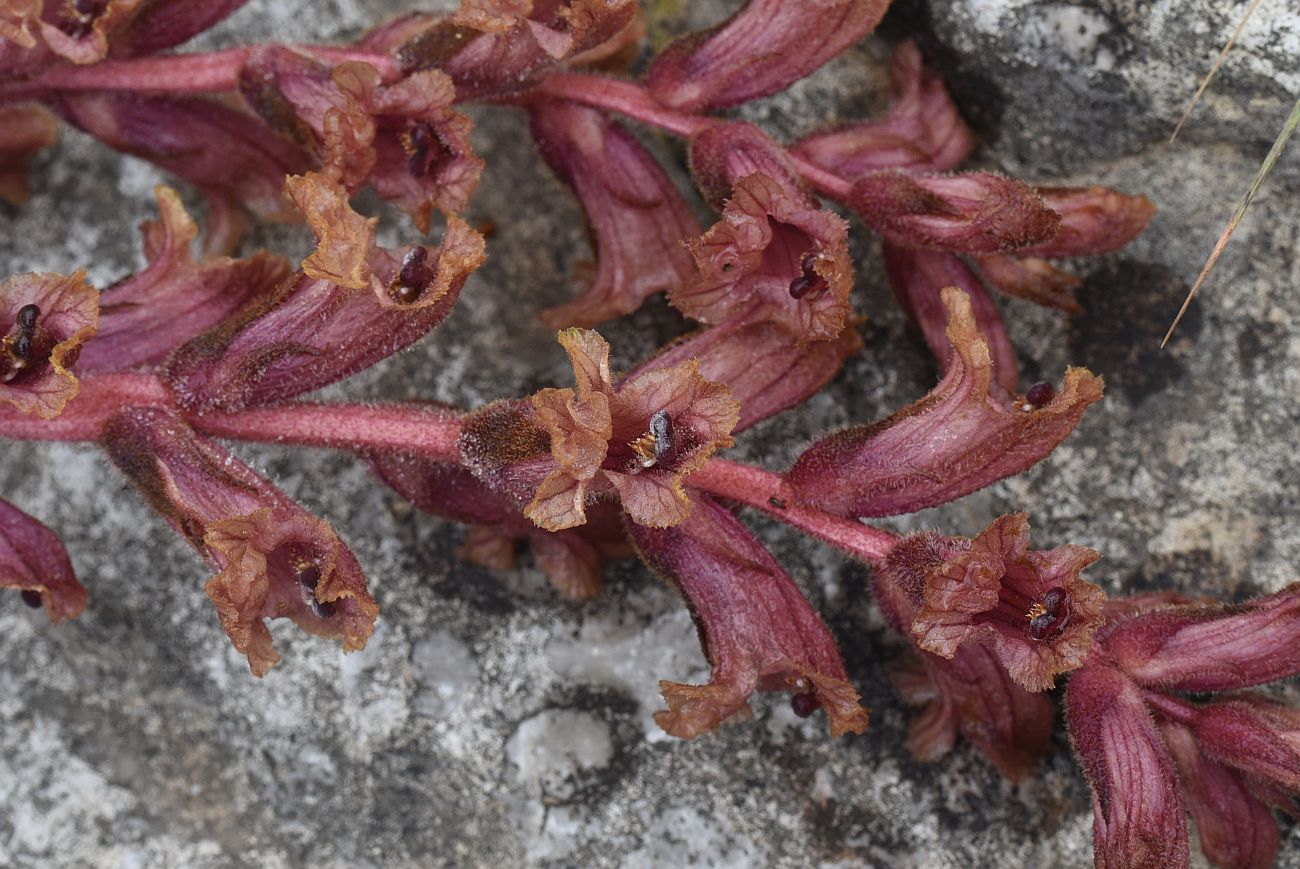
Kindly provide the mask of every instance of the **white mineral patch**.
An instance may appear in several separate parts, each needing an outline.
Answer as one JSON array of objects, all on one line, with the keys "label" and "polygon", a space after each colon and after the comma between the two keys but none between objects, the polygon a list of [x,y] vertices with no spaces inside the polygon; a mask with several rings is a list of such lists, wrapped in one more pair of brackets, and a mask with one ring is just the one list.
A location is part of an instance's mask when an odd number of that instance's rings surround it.
[{"label": "white mineral patch", "polygon": [[560,629],[547,647],[548,661],[557,674],[572,680],[612,686],[631,694],[638,702],[646,738],[651,741],[671,740],[653,720],[653,713],[666,707],[658,689],[658,680],[704,684],[710,673],[700,650],[696,631],[685,607],[657,617],[648,626],[638,619],[616,620],[591,620],[584,622],[575,637]]},{"label": "white mineral patch", "polygon": [[478,664],[465,644],[446,631],[435,631],[415,642],[411,662],[418,688],[413,703],[416,713],[437,718],[445,718],[462,705],[480,677]]},{"label": "white mineral patch", "polygon": [[692,807],[675,806],[659,814],[646,830],[642,847],[628,854],[620,865],[625,869],[665,869],[681,867],[707,867],[711,869],[748,869],[766,864],[764,851],[748,838],[735,833],[723,819],[710,816]]}]

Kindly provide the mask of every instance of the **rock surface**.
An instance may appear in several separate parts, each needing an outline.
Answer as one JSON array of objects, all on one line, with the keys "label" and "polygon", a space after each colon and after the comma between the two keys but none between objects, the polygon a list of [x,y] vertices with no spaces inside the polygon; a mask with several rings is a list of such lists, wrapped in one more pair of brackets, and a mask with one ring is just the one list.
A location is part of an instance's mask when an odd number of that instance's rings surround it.
[{"label": "rock surface", "polygon": [[[689,681],[706,675],[688,615],[672,593],[632,564],[611,570],[606,593],[586,604],[557,600],[532,564],[500,576],[454,560],[462,529],[411,512],[343,455],[267,447],[235,449],[336,526],[364,564],[384,615],[369,648],[357,655],[276,626],[284,663],[259,682],[227,643],[201,590],[206,571],[89,446],[5,444],[0,455],[0,492],[62,533],[92,600],[82,617],[55,628],[7,594],[0,607],[0,867],[193,867],[658,866],[1089,867],[1090,803],[1063,736],[1033,779],[1014,789],[967,746],[935,765],[918,765],[903,748],[907,719],[880,666],[898,649],[866,595],[866,569],[764,521],[754,523],[825,617],[874,716],[867,735],[830,741],[819,718],[798,720],[781,698],[756,697],[754,721],[687,744],[668,739],[652,723],[658,678]],[[1224,0],[1087,5],[932,0],[903,3],[886,24],[891,39],[914,31],[953,79],[986,141],[978,159],[1035,181],[1103,183],[1149,195],[1161,209],[1148,234],[1121,254],[1086,262],[1085,314],[1070,318],[1010,300],[1003,305],[1029,382],[1084,363],[1108,379],[1108,395],[1061,450],[1026,476],[892,525],[972,534],[1011,508],[1030,512],[1036,544],[1085,543],[1106,556],[1089,574],[1110,591],[1169,588],[1241,599],[1299,579],[1300,316],[1296,152],[1285,155],[1168,353],[1155,345],[1276,130],[1299,81],[1296,13],[1265,8],[1177,146],[1162,141],[1240,9]],[[534,314],[567,297],[569,267],[586,254],[580,214],[536,159],[519,118],[500,109],[480,112],[474,143],[490,165],[470,216],[497,222],[485,266],[448,322],[422,345],[331,392],[332,396],[436,399],[470,405],[568,380],[560,350]],[[86,267],[102,287],[140,264],[135,223],[153,215],[154,170],[71,133],[36,162],[30,203],[0,212],[0,272]],[[734,453],[779,468],[818,429],[877,418],[922,393],[935,378],[922,346],[890,302],[874,244],[858,226],[854,233],[865,350],[822,395],[742,437]],[[876,105],[883,43],[868,42],[785,95],[746,110],[786,134]],[[202,44],[223,46],[239,38],[345,39],[398,5],[360,0],[311,2],[253,2]],[[624,368],[683,327],[666,305],[657,303],[606,331]],[[301,256],[303,234],[274,228],[252,240]],[[1280,865],[1300,868],[1300,834],[1286,826]],[[389,238],[409,237],[409,226],[387,215]],[[713,6],[699,3],[690,14],[704,22]]]}]

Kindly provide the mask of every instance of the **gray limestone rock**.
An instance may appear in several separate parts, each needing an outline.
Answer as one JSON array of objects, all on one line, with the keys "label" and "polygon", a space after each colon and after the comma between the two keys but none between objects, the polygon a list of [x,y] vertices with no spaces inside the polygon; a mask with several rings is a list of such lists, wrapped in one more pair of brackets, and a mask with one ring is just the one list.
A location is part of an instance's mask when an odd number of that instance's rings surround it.
[{"label": "gray limestone rock", "polygon": [[[763,519],[752,522],[830,624],[874,719],[866,735],[831,741],[820,719],[798,720],[781,697],[755,697],[753,720],[688,744],[668,739],[653,725],[657,679],[691,681],[707,675],[688,614],[671,592],[631,563],[612,569],[603,595],[585,604],[556,599],[532,562],[500,575],[455,560],[462,528],[411,512],[345,455],[244,445],[234,450],[334,524],[362,561],[384,614],[368,648],[354,655],[276,624],[283,664],[259,682],[229,646],[201,589],[206,571],[90,446],[5,443],[0,450],[0,493],[62,533],[92,600],[82,617],[55,627],[7,594],[0,606],[0,867],[280,867],[573,866],[1082,867],[1091,865],[1089,796],[1062,735],[1031,781],[1012,788],[967,745],[932,766],[916,763],[903,746],[910,714],[892,694],[882,667],[901,648],[868,599],[866,569]],[[1168,353],[1156,344],[1300,85],[1296,14],[1269,3],[1178,145],[1162,142],[1240,7],[1220,0],[1072,5],[996,0],[903,2],[884,28],[891,40],[915,32],[951,79],[985,140],[978,160],[1039,182],[1101,183],[1150,196],[1161,209],[1149,232],[1123,253],[1081,262],[1086,313],[1071,318],[1013,300],[1002,303],[1029,382],[1084,363],[1108,379],[1108,395],[1053,457],[1021,477],[890,526],[972,534],[1006,510],[1028,510],[1037,545],[1087,544],[1106,556],[1089,574],[1111,592],[1168,588],[1240,599],[1300,579],[1300,454],[1294,449],[1300,417],[1298,155],[1284,157]],[[571,266],[588,254],[579,211],[539,162],[515,113],[478,110],[474,143],[490,165],[469,217],[496,221],[488,260],[449,321],[421,345],[333,390],[329,397],[443,400],[469,406],[568,380],[562,353],[535,313],[568,297]],[[0,213],[0,272],[86,267],[101,287],[141,264],[135,224],[151,215],[156,171],[71,132],[34,165],[32,201]],[[822,395],[742,436],[733,454],[780,468],[820,429],[878,418],[925,392],[936,376],[922,345],[889,300],[875,244],[855,225],[856,303],[867,347]],[[870,40],[785,94],[744,109],[747,116],[787,135],[879,106],[884,42]],[[220,47],[244,39],[341,39],[406,4],[357,0],[273,2],[253,2],[201,44]],[[605,330],[623,368],[684,328],[667,305],[658,302]],[[303,232],[275,228],[250,240],[300,257],[308,244]],[[1300,867],[1300,833],[1285,825],[1281,866]],[[410,225],[386,211],[382,230],[390,241],[411,237]],[[680,153],[651,134],[646,137],[670,162]],[[689,8],[705,24],[716,3]]]}]

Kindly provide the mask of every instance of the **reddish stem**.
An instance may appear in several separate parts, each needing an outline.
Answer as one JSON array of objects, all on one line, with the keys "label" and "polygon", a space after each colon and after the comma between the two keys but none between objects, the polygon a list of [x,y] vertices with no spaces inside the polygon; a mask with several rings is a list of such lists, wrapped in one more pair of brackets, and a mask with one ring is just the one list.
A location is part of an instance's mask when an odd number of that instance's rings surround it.
[{"label": "reddish stem", "polygon": [[599,108],[607,109],[689,139],[710,126],[727,122],[711,118],[679,112],[663,106],[642,86],[629,81],[584,74],[568,73],[554,73],[547,76],[537,88],[540,93]]},{"label": "reddish stem", "polygon": [[687,481],[690,486],[754,507],[781,521],[856,557],[877,565],[883,562],[898,538],[890,532],[798,504],[783,488],[781,476],[766,470],[723,459],[713,459],[703,468],[689,477]]},{"label": "reddish stem", "polygon": [[403,404],[369,404],[357,405],[290,403],[227,413],[210,413],[188,417],[195,429],[210,435],[230,439],[293,444],[351,450],[391,450],[417,454],[433,459],[455,463],[460,461],[457,441],[461,426],[460,411],[429,405]]},{"label": "reddish stem", "polygon": [[24,413],[9,405],[0,405],[0,437],[25,440],[92,441],[97,439],[104,424],[113,414],[127,406],[165,406],[174,402],[174,395],[152,374],[105,374],[81,378],[78,395],[70,401],[58,417],[48,420]]},{"label": "reddish stem", "polygon": [[1191,724],[1197,715],[1194,707],[1171,696],[1160,692],[1143,690],[1143,699],[1146,704],[1166,718],[1172,721],[1184,724]]},{"label": "reddish stem", "polygon": [[[84,66],[59,66],[29,80],[6,83],[0,87],[0,100],[36,97],[55,91],[125,91],[155,93],[213,93],[237,90],[241,68],[255,49],[250,46],[213,52],[155,56],[104,61]],[[392,58],[384,54],[324,46],[305,45],[292,48],[334,64],[350,61],[362,61],[376,67],[387,82],[399,78],[401,74]]]},{"label": "reddish stem", "polygon": [[[642,85],[628,81],[578,73],[552,73],[545,78],[536,90],[545,94],[613,111],[651,126],[688,138],[711,126],[732,124],[726,120],[680,112],[663,106]],[[790,153],[790,158],[807,184],[826,197],[847,203],[853,185],[838,176]]]}]

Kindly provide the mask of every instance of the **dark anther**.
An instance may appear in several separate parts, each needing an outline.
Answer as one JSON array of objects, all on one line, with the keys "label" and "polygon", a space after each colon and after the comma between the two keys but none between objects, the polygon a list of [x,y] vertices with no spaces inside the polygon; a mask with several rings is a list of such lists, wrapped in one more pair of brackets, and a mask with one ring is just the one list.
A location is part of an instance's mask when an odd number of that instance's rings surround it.
[{"label": "dark anther", "polygon": [[1040,602],[1034,604],[1029,611],[1029,623],[1026,631],[1030,638],[1039,641],[1046,639],[1050,635],[1064,630],[1069,621],[1069,600],[1067,591],[1062,588],[1054,588],[1047,591]]},{"label": "dark anther", "polygon": [[803,256],[800,265],[802,273],[789,284],[789,293],[792,298],[798,300],[803,298],[811,293],[819,293],[828,287],[827,281],[815,271],[816,255],[810,252]]},{"label": "dark anther", "polygon": [[74,0],[73,5],[74,10],[80,15],[84,16],[95,17],[103,13],[108,5],[108,0]]},{"label": "dark anther", "polygon": [[32,344],[33,342],[31,334],[24,332],[19,334],[12,344],[12,351],[13,356],[20,360],[29,361],[32,355]]},{"label": "dark anther", "polygon": [[298,582],[306,589],[313,592],[315,591],[321,577],[320,567],[313,563],[307,562],[297,568],[296,573]]},{"label": "dark anther", "polygon": [[336,605],[331,602],[321,602],[311,599],[310,604],[312,611],[317,617],[325,619],[332,617],[336,612]]},{"label": "dark anther", "polygon": [[437,143],[434,135],[428,124],[421,124],[414,127],[407,135],[404,142],[408,155],[408,169],[411,175],[418,178],[425,176],[430,168],[430,150]]},{"label": "dark anther", "polygon": [[771,507],[778,509],[785,509],[787,505],[784,500],[775,496],[771,496],[768,500]]},{"label": "dark anther", "polygon": [[427,279],[426,265],[428,253],[427,249],[421,246],[415,246],[405,254],[393,287],[397,300],[407,305],[418,300],[424,290]]},{"label": "dark anther", "polygon": [[667,410],[660,410],[650,417],[649,430],[654,440],[654,457],[657,464],[663,464],[671,462],[675,452],[675,446],[673,425],[671,417]]},{"label": "dark anther", "polygon": [[321,571],[319,566],[313,562],[304,559],[295,565],[296,579],[306,592],[304,596],[308,605],[313,613],[320,618],[330,618],[336,611],[335,604],[328,602],[321,602],[316,599],[315,593],[321,578]]},{"label": "dark anther", "polygon": [[791,708],[796,715],[802,718],[806,718],[812,715],[820,706],[820,704],[813,693],[803,692],[794,694],[791,699]]},{"label": "dark anther", "polygon": [[1050,402],[1055,396],[1055,390],[1051,383],[1043,380],[1032,385],[1025,394],[1026,402],[1034,408],[1041,408]]},{"label": "dark anther", "polygon": [[42,595],[39,591],[31,589],[25,589],[21,591],[21,599],[27,606],[35,609],[41,607],[43,603]]},{"label": "dark anther", "polygon": [[17,324],[20,330],[24,332],[30,332],[34,330],[41,312],[39,306],[32,304],[28,304],[21,307],[17,314]]}]

